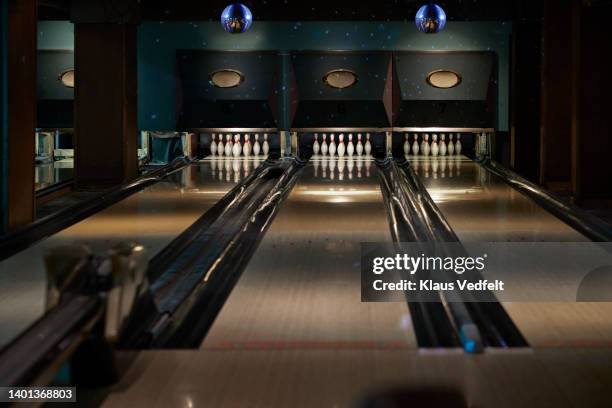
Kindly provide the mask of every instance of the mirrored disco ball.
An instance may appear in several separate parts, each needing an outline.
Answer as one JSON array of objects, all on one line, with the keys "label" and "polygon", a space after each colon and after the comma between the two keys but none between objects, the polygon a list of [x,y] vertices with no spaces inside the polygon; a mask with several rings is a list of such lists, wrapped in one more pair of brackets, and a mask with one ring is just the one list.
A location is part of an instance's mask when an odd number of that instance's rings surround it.
[{"label": "mirrored disco ball", "polygon": [[443,9],[436,4],[431,3],[421,7],[417,12],[415,19],[416,26],[421,32],[429,34],[437,33],[444,29],[446,22],[446,15]]},{"label": "mirrored disco ball", "polygon": [[251,27],[253,19],[252,14],[248,7],[240,3],[233,3],[224,9],[221,15],[221,24],[226,31],[233,34],[246,32]]}]

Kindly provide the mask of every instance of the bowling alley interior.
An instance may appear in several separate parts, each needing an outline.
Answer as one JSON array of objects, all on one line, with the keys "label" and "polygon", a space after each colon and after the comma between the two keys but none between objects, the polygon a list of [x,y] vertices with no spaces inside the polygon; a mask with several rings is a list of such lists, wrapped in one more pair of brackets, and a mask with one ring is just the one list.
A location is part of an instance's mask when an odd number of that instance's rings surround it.
[{"label": "bowling alley interior", "polygon": [[456,407],[612,407],[612,23],[612,0],[397,0],[361,1],[7,0],[0,4],[0,403],[7,406],[160,407],[332,407],[343,408]]}]

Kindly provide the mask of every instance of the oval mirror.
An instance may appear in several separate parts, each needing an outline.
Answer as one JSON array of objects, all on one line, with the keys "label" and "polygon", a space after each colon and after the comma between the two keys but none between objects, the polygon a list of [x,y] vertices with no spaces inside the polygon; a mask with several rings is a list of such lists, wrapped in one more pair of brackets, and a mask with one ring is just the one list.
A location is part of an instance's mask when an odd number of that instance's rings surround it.
[{"label": "oval mirror", "polygon": [[453,71],[447,70],[437,70],[428,74],[427,79],[428,84],[433,87],[438,88],[445,89],[452,88],[458,86],[461,82],[462,78],[459,74]]},{"label": "oval mirror", "polygon": [[69,69],[60,73],[58,80],[65,86],[70,88],[74,88],[75,74],[75,70],[73,69]]},{"label": "oval mirror", "polygon": [[356,73],[352,71],[344,69],[335,69],[325,74],[323,78],[323,82],[328,86],[339,89],[344,89],[350,87],[354,85],[358,82],[358,78]]},{"label": "oval mirror", "polygon": [[222,69],[212,72],[209,76],[209,80],[212,85],[216,87],[223,88],[231,88],[239,86],[244,81],[244,77],[242,73],[236,70],[228,69]]}]

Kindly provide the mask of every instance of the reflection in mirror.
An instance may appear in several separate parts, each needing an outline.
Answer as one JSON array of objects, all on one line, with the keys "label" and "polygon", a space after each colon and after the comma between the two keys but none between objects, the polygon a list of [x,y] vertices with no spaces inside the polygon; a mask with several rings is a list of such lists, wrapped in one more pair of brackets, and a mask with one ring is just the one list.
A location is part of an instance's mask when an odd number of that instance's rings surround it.
[{"label": "reflection in mirror", "polygon": [[74,88],[75,80],[75,70],[73,69],[69,69],[60,73],[58,80],[65,86],[69,88]]},{"label": "reflection in mirror", "polygon": [[355,85],[358,81],[358,77],[356,73],[352,71],[344,69],[336,69],[326,73],[323,78],[323,82],[328,86],[339,89],[343,89],[348,88]]},{"label": "reflection in mirror", "polygon": [[245,78],[243,74],[237,70],[229,69],[221,69],[211,73],[209,76],[209,82],[214,86],[220,88],[231,88],[236,87],[240,85],[244,82]]},{"label": "reflection in mirror", "polygon": [[462,79],[460,75],[454,71],[441,69],[429,73],[427,77],[427,81],[430,86],[437,88],[443,89],[447,89],[452,88],[457,86],[461,83]]}]

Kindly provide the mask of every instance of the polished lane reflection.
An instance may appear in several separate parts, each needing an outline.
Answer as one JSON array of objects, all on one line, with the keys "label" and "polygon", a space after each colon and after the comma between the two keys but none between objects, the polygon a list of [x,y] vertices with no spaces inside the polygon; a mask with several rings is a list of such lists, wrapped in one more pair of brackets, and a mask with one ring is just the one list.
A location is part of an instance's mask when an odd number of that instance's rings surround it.
[{"label": "polished lane reflection", "polygon": [[360,242],[391,242],[389,226],[377,175],[377,169],[371,159],[362,158],[352,161],[340,159],[312,159],[299,175],[297,183],[281,208],[202,344],[202,348],[208,350],[234,350],[273,349],[306,351],[316,349],[383,349],[416,347],[406,303],[362,303],[360,288]]},{"label": "polished lane reflection", "polygon": [[[586,241],[585,237],[538,205],[532,200],[475,162],[463,156],[416,158],[409,156],[409,161],[427,188],[429,193],[462,241],[499,242],[575,242]],[[532,346],[537,347],[589,347],[593,346],[612,347],[612,303],[538,302],[504,302],[505,309]]]},{"label": "polished lane reflection", "polygon": [[44,311],[46,280],[43,257],[47,249],[66,244],[86,244],[97,254],[102,254],[120,242],[135,242],[145,246],[150,258],[162,249],[228,192],[234,185],[253,171],[261,162],[255,159],[208,158],[169,175],[161,181],[148,187],[48,238],[0,263],[0,346],[4,345],[41,315]]}]

